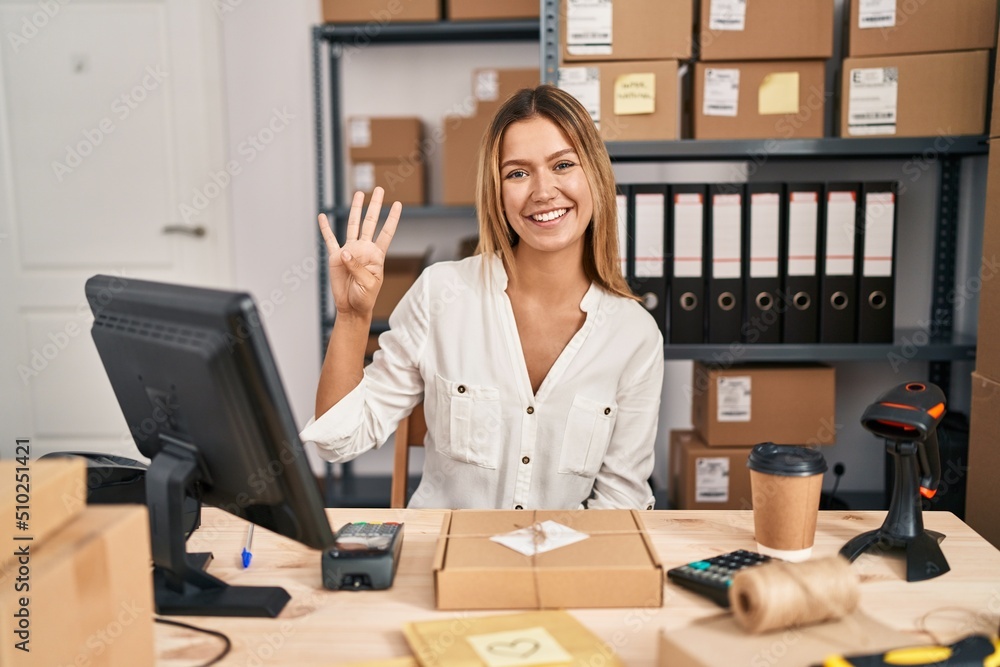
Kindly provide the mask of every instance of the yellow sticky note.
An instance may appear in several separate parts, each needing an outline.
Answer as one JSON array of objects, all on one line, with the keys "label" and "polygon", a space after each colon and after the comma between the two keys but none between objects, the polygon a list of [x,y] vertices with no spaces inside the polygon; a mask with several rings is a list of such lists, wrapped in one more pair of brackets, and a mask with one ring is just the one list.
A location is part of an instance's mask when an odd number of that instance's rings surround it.
[{"label": "yellow sticky note", "polygon": [[655,112],[655,73],[634,73],[620,76],[615,80],[614,91],[614,115],[630,115],[651,114]]},{"label": "yellow sticky note", "polygon": [[758,113],[762,115],[789,114],[799,112],[799,72],[777,72],[766,76],[760,86],[758,97]]}]

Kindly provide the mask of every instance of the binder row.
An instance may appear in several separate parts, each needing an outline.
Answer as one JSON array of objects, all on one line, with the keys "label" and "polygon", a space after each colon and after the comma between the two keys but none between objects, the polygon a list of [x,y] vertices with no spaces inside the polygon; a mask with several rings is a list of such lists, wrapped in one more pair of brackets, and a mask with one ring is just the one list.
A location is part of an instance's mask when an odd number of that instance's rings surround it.
[{"label": "binder row", "polygon": [[621,269],[670,344],[791,343],[893,343],[897,183],[893,182],[859,183],[684,184],[618,185],[619,237],[624,239]]}]

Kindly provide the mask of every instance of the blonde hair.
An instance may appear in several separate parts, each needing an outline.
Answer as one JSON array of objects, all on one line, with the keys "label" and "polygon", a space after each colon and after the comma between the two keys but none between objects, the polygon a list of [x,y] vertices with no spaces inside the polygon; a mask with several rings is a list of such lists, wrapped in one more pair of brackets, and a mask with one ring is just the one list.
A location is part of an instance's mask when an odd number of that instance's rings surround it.
[{"label": "blonde hair", "polygon": [[519,239],[504,215],[501,192],[500,151],[505,130],[514,123],[538,117],[550,120],[565,134],[579,158],[590,188],[593,202],[593,217],[584,235],[583,267],[586,277],[612,294],[637,300],[621,273],[619,247],[615,180],[607,150],[588,112],[572,95],[551,85],[542,85],[532,89],[522,89],[507,100],[495,115],[484,136],[480,147],[476,199],[480,239],[475,253],[500,257],[512,271],[514,266],[513,247]]}]

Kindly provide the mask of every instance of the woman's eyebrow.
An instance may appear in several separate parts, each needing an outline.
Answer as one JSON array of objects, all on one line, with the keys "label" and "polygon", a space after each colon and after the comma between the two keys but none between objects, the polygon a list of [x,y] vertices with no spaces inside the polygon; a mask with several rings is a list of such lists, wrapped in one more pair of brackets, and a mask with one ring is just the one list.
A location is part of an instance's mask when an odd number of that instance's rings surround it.
[{"label": "woman's eyebrow", "polygon": [[[530,160],[516,159],[512,159],[504,162],[500,165],[500,170],[511,165],[525,165],[530,164]],[[568,153],[573,153],[575,152],[573,148],[567,148],[556,152],[546,157],[544,161],[548,162]]]}]

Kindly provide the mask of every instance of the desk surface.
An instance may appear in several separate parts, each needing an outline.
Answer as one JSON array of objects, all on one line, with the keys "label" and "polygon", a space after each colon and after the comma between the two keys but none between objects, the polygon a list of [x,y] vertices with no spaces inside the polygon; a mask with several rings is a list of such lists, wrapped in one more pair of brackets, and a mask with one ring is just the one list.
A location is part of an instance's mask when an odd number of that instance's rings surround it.
[{"label": "desk surface", "polygon": [[[202,528],[189,540],[189,551],[211,550],[216,556],[208,571],[234,585],[283,586],[293,597],[278,619],[212,618],[176,617],[198,626],[223,631],[233,640],[233,650],[221,665],[332,665],[410,655],[400,627],[405,622],[507,612],[444,612],[435,610],[432,571],[433,552],[445,511],[428,510],[327,510],[334,527],[353,520],[402,521],[406,524],[402,554],[394,586],[387,591],[343,592],[322,589],[318,552],[263,529],[255,530],[252,567],[243,571],[239,555],[245,541],[246,522],[211,507],[204,512]],[[925,526],[948,536],[942,546],[952,572],[927,582],[906,583],[901,559],[863,555],[854,565],[862,579],[862,611],[900,630],[914,633],[915,641],[927,641],[917,630],[921,623],[945,642],[974,631],[996,632],[1000,610],[1000,552],[949,512],[924,513]],[[615,647],[626,666],[655,665],[659,628],[676,629],[696,619],[721,613],[714,604],[666,582],[663,607],[654,609],[573,609],[571,614]],[[665,569],[738,548],[755,549],[751,511],[648,511],[641,514]],[[213,657],[221,647],[217,639],[159,623],[156,627],[157,664],[180,667]],[[834,555],[851,536],[881,526],[885,512],[820,512],[814,557]]]}]

